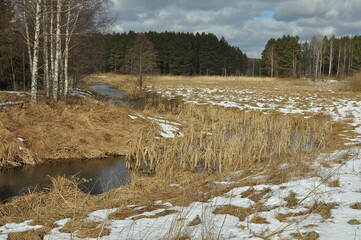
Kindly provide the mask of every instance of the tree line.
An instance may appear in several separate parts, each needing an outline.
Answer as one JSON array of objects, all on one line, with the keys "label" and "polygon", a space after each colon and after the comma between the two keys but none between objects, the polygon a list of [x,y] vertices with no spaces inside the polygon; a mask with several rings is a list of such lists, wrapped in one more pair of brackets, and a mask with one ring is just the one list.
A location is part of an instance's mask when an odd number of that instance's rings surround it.
[{"label": "tree line", "polygon": [[[87,37],[98,31],[105,23],[106,0],[0,0],[0,55],[1,59],[0,70],[0,88],[18,90],[22,84],[23,89],[31,87],[31,100],[36,103],[38,89],[43,89],[46,96],[51,97],[54,101],[58,101],[59,97],[66,97],[68,88],[72,84],[71,80],[78,74],[86,64],[77,64],[84,55],[89,53],[87,49],[89,41]],[[71,72],[73,78],[68,77]]]},{"label": "tree line", "polygon": [[160,74],[183,75],[246,75],[248,57],[237,47],[231,46],[223,37],[219,39],[213,33],[197,33],[157,32],[136,33],[131,31],[127,33],[115,33],[102,35],[103,39],[100,44],[102,49],[104,60],[103,71],[112,71],[127,74],[131,72],[129,65],[129,56],[132,48],[137,38],[141,34],[150,41],[154,48],[155,60],[156,66],[155,71]]},{"label": "tree line", "polygon": [[361,70],[361,36],[347,36],[336,38],[333,34],[329,37],[325,36],[314,36],[310,41],[300,42],[299,36],[287,36],[285,35],[281,38],[276,39],[271,38],[267,43],[262,53],[261,62],[261,74],[265,76],[278,77],[292,77],[292,78],[308,76],[317,79],[324,77],[332,77],[341,78],[345,76],[353,74]]}]

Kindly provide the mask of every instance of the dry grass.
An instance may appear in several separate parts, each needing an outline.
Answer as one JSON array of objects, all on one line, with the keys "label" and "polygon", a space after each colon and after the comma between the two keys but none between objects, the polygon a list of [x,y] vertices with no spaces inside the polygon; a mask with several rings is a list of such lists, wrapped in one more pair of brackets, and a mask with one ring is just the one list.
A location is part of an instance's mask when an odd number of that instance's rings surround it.
[{"label": "dry grass", "polygon": [[[133,120],[127,116],[133,112],[125,107],[112,105],[95,101],[91,99],[61,101],[54,105],[47,103],[43,101],[35,105],[31,104],[23,108],[13,107],[4,112],[0,112],[0,128],[4,130],[0,132],[0,167],[9,166],[16,166],[26,164],[30,164],[34,165],[47,159],[90,158],[104,157],[110,155],[119,155],[124,154],[129,150],[127,142],[136,135],[139,134],[150,125],[147,121],[140,119]],[[24,138],[24,142],[18,141],[18,137]]]},{"label": "dry grass", "polygon": [[331,212],[331,211],[337,204],[332,203],[316,202],[305,211],[294,212],[286,213],[288,214],[277,213],[275,217],[281,222],[287,222],[287,223],[300,221],[310,214],[319,214],[325,221],[325,219],[329,219],[332,217]]},{"label": "dry grass", "polygon": [[339,179],[335,179],[335,180],[330,181],[328,184],[329,187],[340,187],[340,183]]},{"label": "dry grass", "polygon": [[354,209],[361,210],[361,202],[357,202],[359,203],[356,203],[350,206],[353,210]]},{"label": "dry grass", "polygon": [[361,223],[359,220],[355,219],[352,219],[348,221],[348,224],[353,225],[360,225]]},{"label": "dry grass", "polygon": [[186,226],[194,226],[198,225],[202,223],[202,221],[198,215]]},{"label": "dry grass", "polygon": [[11,222],[22,222],[29,219],[33,220],[32,225],[44,225],[45,229],[50,228],[51,229],[55,227],[54,222],[60,219],[67,218],[85,218],[88,212],[95,210],[95,197],[81,192],[78,188],[79,180],[75,179],[66,179],[62,177],[52,179],[52,187],[46,192],[33,193],[13,199],[11,202],[0,205],[0,225]]},{"label": "dry grass", "polygon": [[109,229],[105,228],[105,227],[104,223],[96,222],[91,222],[83,221],[80,219],[75,218],[68,222],[60,231],[64,233],[74,233],[76,230],[77,232],[76,236],[80,238],[98,238],[100,237],[109,235],[110,233]]},{"label": "dry grass", "polygon": [[269,188],[264,189],[261,191],[255,191],[255,189],[251,187],[251,188],[242,193],[242,197],[245,198],[247,197],[248,198],[253,201],[257,203],[263,199],[264,197],[265,196],[271,192],[271,189]]},{"label": "dry grass", "polygon": [[51,228],[47,227],[45,227],[35,230],[31,230],[23,232],[15,233],[10,233],[8,237],[8,240],[42,240],[46,234],[47,234],[50,232]]},{"label": "dry grass", "polygon": [[269,223],[266,219],[266,218],[261,217],[257,215],[253,216],[253,217],[250,222],[252,223],[259,224],[269,224]]},{"label": "dry grass", "polygon": [[319,233],[318,233],[314,231],[306,233],[303,234],[299,233],[291,233],[291,236],[298,240],[315,240],[319,239],[320,236]]},{"label": "dry grass", "polygon": [[289,208],[291,208],[297,206],[299,203],[299,201],[296,196],[298,195],[295,192],[291,191],[289,195],[290,196],[288,196],[283,200],[287,201],[287,205],[285,205]]},{"label": "dry grass", "polygon": [[128,207],[121,209],[118,210],[114,213],[109,216],[109,219],[114,220],[123,220],[127,218],[132,216],[139,215],[144,214],[142,213],[153,211],[159,209],[167,209],[168,207],[164,205],[147,205],[149,206],[145,206],[139,209],[136,209]]},{"label": "dry grass", "polygon": [[300,116],[292,116],[280,114],[265,114],[257,112],[246,113],[233,109],[227,109],[210,106],[201,107],[190,105],[180,105],[178,109],[178,119],[188,119],[189,128],[185,129],[185,137],[175,138],[168,144],[160,145],[153,138],[142,138],[134,139],[131,143],[131,150],[126,157],[128,166],[133,169],[153,172],[157,168],[157,173],[161,173],[163,168],[167,171],[174,166],[186,170],[197,172],[205,170],[211,172],[232,171],[246,168],[260,162],[264,165],[276,165],[281,161],[290,157],[295,158],[296,155],[303,155],[326,147],[332,131],[332,125],[328,118],[320,115],[306,120]]},{"label": "dry grass", "polygon": [[179,211],[175,210],[164,210],[164,211],[157,213],[154,215],[143,215],[137,216],[132,218],[132,220],[137,221],[135,220],[143,219],[147,218],[148,219],[158,218],[164,216],[166,216],[172,214],[179,213]]},{"label": "dry grass", "polygon": [[345,89],[346,91],[359,92],[361,91],[361,73],[359,73],[347,78],[346,80],[347,80],[345,85]]},{"label": "dry grass", "polygon": [[319,214],[324,219],[328,219],[332,217],[331,210],[338,204],[332,203],[317,202],[312,206],[310,207],[308,212],[311,214]]},{"label": "dry grass", "polygon": [[250,208],[245,208],[232,205],[227,205],[220,207],[216,208],[213,212],[215,214],[228,214],[239,218],[240,221],[244,221],[246,217],[247,217],[252,214],[252,209]]}]

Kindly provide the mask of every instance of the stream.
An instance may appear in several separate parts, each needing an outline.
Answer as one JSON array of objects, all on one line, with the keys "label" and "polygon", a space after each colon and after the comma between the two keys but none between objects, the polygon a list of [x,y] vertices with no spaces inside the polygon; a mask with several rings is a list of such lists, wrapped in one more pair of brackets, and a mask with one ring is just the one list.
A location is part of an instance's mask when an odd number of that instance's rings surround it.
[{"label": "stream", "polygon": [[[35,166],[27,166],[5,169],[0,169],[0,203],[7,202],[10,198],[24,194],[27,188],[30,190],[36,188],[48,188],[51,184],[51,177],[62,176],[70,177],[76,175],[77,178],[90,180],[78,186],[83,191],[92,194],[100,194],[129,183],[130,179],[130,172],[126,170],[126,164],[123,157],[112,157],[103,159],[63,160],[51,161]],[[113,104],[122,104],[132,108],[140,108],[145,105],[142,101],[126,100],[126,91],[120,91],[107,84],[99,83],[90,86],[91,89],[102,95],[109,97],[106,101]]]}]

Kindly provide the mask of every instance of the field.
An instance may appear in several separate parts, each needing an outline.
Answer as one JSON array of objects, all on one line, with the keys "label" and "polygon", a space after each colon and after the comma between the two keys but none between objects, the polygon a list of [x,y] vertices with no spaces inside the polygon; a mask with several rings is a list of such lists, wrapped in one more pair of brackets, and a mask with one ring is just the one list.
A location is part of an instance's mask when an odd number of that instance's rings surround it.
[{"label": "field", "polygon": [[[119,89],[127,90],[130,98],[149,102],[144,110],[121,110],[126,122],[113,124],[134,126],[134,130],[142,126],[153,131],[140,131],[128,138],[126,156],[128,168],[135,170],[131,184],[97,196],[91,196],[80,192],[77,188],[77,179],[53,179],[53,186],[46,192],[35,192],[0,205],[0,239],[131,239],[360,239],[361,190],[360,185],[361,156],[359,144],[361,131],[361,94],[345,90],[345,84],[335,81],[321,82],[235,77],[185,77],[163,76],[150,78],[145,82],[146,92],[136,90],[133,77],[110,74],[97,74],[85,79],[87,83],[105,82]],[[109,118],[123,107],[106,105],[101,112],[96,107],[88,116],[88,124],[94,124],[93,119],[103,120],[105,115]],[[125,128],[121,128],[116,132],[111,131],[116,125],[111,125],[108,134],[118,136]],[[15,132],[14,136],[22,137],[21,133]],[[88,130],[96,133],[98,128]],[[68,107],[60,104],[57,108]],[[113,143],[122,141],[116,138]]]}]

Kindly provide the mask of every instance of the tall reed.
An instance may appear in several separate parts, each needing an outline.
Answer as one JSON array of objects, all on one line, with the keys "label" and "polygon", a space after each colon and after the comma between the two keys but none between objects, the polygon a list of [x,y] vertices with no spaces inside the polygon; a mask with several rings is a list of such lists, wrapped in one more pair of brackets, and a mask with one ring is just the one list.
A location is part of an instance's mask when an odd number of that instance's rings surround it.
[{"label": "tall reed", "polygon": [[164,112],[175,114],[181,119],[187,119],[188,126],[184,131],[184,137],[177,137],[165,143],[153,138],[140,137],[133,141],[131,149],[126,158],[128,166],[133,169],[151,172],[166,172],[171,166],[195,172],[206,171],[211,172],[232,171],[251,167],[260,163],[267,165],[280,162],[281,160],[293,158],[326,147],[328,137],[331,133],[332,125],[327,117],[317,116],[307,119],[298,115],[286,115],[278,113],[247,112],[236,109],[224,108],[213,106],[197,106],[189,104],[182,104],[179,100],[176,105],[174,101],[159,98],[155,104],[154,98],[149,106],[153,111],[164,113]]}]

